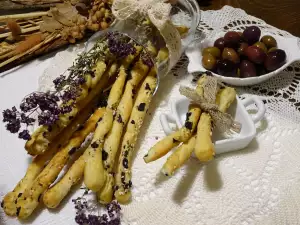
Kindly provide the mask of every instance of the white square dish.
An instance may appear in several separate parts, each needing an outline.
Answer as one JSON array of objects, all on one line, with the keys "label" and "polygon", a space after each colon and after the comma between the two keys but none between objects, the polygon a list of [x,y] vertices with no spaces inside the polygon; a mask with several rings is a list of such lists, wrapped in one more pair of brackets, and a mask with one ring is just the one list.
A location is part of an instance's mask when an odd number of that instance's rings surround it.
[{"label": "white square dish", "polygon": [[[236,101],[232,104],[228,110],[228,113],[233,117],[235,121],[241,123],[241,129],[240,133],[233,134],[231,137],[227,138],[222,135],[216,130],[213,131],[212,139],[215,146],[215,150],[216,154],[220,154],[245,148],[252,140],[256,134],[256,130],[255,123],[259,122],[263,118],[266,111],[266,108],[263,102],[258,97],[252,96],[242,100],[236,97]],[[184,97],[171,102],[172,115],[163,113],[160,117],[160,121],[163,129],[167,135],[173,132],[170,125],[171,123],[176,124],[177,128],[182,127],[185,121],[189,106],[190,100]],[[246,107],[254,103],[257,108],[257,114],[251,115],[247,112]]]}]

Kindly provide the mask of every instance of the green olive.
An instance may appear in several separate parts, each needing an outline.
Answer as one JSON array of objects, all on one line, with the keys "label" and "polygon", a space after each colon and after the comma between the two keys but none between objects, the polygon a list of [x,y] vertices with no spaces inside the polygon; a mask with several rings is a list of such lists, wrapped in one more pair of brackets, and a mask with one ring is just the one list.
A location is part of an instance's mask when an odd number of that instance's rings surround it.
[{"label": "green olive", "polygon": [[217,58],[219,58],[221,56],[221,52],[219,48],[215,47],[206,47],[208,48],[204,48],[202,52],[202,55],[204,55],[208,53],[212,55]]},{"label": "green olive", "polygon": [[273,47],[269,49],[268,52],[269,53],[274,51],[277,50],[277,47]]},{"label": "green olive", "polygon": [[262,42],[257,42],[252,46],[255,46],[261,49],[262,49],[266,54],[268,50],[267,49],[266,45]]},{"label": "green olive", "polygon": [[232,61],[234,63],[239,63],[240,59],[239,55],[237,53],[234,49],[230,48],[224,48],[222,55],[222,59],[226,59]]},{"label": "green olive", "polygon": [[273,47],[277,47],[277,42],[274,37],[273,37],[269,35],[266,35],[261,38],[261,42],[263,42],[268,49],[272,48]]},{"label": "green olive", "polygon": [[215,57],[211,54],[207,53],[203,55],[202,60],[202,64],[205,69],[210,70],[214,69],[216,65],[217,61]]}]

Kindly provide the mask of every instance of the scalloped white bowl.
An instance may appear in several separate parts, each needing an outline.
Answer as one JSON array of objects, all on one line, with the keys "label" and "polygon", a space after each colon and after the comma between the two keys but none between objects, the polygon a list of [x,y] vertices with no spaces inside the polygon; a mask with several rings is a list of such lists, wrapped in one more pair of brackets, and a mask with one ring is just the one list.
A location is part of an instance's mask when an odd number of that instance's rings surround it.
[{"label": "scalloped white bowl", "polygon": [[[289,65],[296,61],[300,60],[300,47],[299,45],[300,41],[297,37],[289,38],[274,35],[270,33],[263,33],[262,31],[261,37],[265,35],[272,35],[276,40],[279,48],[285,51],[287,56],[286,62],[283,66],[276,70],[266,74],[260,76],[247,78],[226,77],[215,73],[211,73],[221,81],[228,84],[236,86],[248,86],[258,84],[263,82],[277,75],[282,71]],[[202,72],[208,71],[202,66],[202,49],[213,45],[216,39],[224,36],[226,32],[222,32],[213,37],[214,38],[205,39],[199,42],[195,41],[186,49],[185,53],[189,59],[188,70],[189,73]]]}]

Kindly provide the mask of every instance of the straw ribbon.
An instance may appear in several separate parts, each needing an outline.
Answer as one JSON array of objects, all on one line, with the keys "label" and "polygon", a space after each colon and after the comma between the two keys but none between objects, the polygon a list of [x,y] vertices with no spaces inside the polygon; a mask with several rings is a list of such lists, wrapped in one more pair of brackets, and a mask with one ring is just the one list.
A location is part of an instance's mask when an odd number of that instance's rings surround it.
[{"label": "straw ribbon", "polygon": [[225,85],[218,82],[216,78],[212,77],[207,77],[207,79],[203,85],[204,93],[203,97],[197,94],[195,90],[188,87],[181,86],[179,90],[181,95],[185,96],[191,100],[196,104],[204,111],[210,114],[213,120],[213,124],[220,132],[224,133],[228,133],[228,131],[233,131],[239,133],[241,129],[241,124],[233,119],[230,114],[222,112],[218,109],[218,106],[215,102],[216,95],[220,87]]},{"label": "straw ribbon", "polygon": [[170,20],[170,13],[172,7],[170,3],[166,3],[165,0],[114,0],[112,8],[112,12],[117,19],[120,20],[134,19],[137,15],[141,16],[148,17],[153,24],[158,30],[161,34],[165,41],[167,47],[169,51],[169,70],[176,64],[179,59],[181,55],[181,38],[179,33],[175,27]]}]

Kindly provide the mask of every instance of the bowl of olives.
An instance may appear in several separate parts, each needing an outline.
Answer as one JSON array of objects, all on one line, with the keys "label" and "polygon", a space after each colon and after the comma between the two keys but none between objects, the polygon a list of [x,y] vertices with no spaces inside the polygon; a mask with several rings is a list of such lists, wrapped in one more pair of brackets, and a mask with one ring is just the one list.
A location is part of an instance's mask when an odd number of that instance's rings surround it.
[{"label": "bowl of olives", "polygon": [[247,86],[261,83],[271,78],[279,73],[292,63],[300,59],[300,49],[297,38],[288,38],[275,35],[268,33],[264,33],[256,26],[251,26],[246,28],[243,32],[233,31],[219,33],[213,37],[205,39],[199,42],[195,42],[185,51],[189,59],[188,72],[192,73],[197,72],[211,71],[213,75],[223,82],[237,86]]}]

